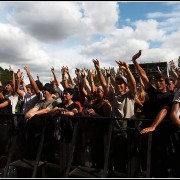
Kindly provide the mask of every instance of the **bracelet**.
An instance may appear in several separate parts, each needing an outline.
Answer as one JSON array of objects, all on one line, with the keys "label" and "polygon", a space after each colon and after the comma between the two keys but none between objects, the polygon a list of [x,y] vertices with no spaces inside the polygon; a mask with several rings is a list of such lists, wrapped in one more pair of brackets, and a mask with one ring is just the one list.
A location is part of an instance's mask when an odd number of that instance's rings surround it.
[{"label": "bracelet", "polygon": [[93,82],[95,81],[90,81]]},{"label": "bracelet", "polygon": [[107,77],[110,77],[112,75],[108,74],[107,73]]}]

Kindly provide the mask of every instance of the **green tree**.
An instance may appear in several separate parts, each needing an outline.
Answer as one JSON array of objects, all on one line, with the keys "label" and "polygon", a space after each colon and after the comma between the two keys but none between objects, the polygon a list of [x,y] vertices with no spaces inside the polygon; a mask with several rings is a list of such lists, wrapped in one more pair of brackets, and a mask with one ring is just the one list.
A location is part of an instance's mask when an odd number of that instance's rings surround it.
[{"label": "green tree", "polygon": [[4,70],[1,66],[0,68],[0,80],[2,83],[3,84],[7,83],[6,82],[11,80],[12,79],[10,71],[7,69]]}]

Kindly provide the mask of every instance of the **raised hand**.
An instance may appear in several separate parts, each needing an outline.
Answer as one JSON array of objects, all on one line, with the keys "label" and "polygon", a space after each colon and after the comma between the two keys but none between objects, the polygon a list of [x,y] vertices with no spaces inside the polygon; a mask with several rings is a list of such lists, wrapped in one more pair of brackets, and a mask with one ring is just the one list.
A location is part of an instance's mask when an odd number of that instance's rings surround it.
[{"label": "raised hand", "polygon": [[99,60],[95,59],[97,60],[94,59],[92,60],[96,69],[96,70],[100,70],[100,65]]},{"label": "raised hand", "polygon": [[110,67],[108,68],[104,68],[106,72],[106,75],[110,75]]},{"label": "raised hand", "polygon": [[21,79],[22,78],[22,74],[20,70],[19,68],[16,75],[18,79]]},{"label": "raised hand", "polygon": [[78,68],[75,69],[75,73],[78,79],[79,78],[81,77],[81,70]]},{"label": "raised hand", "polygon": [[70,74],[69,69],[67,65],[65,68],[66,69],[66,73],[69,74],[69,72]]},{"label": "raised hand", "polygon": [[14,72],[14,71],[11,65],[9,65],[9,71]]},{"label": "raised hand", "polygon": [[140,57],[141,55],[142,50],[139,50],[139,52],[135,54],[132,58],[132,61],[134,61]]},{"label": "raised hand", "polygon": [[30,71],[29,67],[25,66],[24,69],[25,70],[27,74],[31,72]]},{"label": "raised hand", "polygon": [[37,78],[40,82],[40,78],[38,74],[37,73]]},{"label": "raised hand", "polygon": [[55,70],[53,66],[51,68],[52,73],[56,71]]},{"label": "raised hand", "polygon": [[66,74],[66,67],[63,66],[61,70],[61,74]]},{"label": "raised hand", "polygon": [[119,66],[119,68],[124,70],[128,69],[129,66],[126,62],[122,61],[115,61]]},{"label": "raised hand", "polygon": [[81,71],[81,74],[83,78],[87,77],[87,73],[84,67]]},{"label": "raised hand", "polygon": [[94,68],[90,73],[93,78],[94,78],[96,74],[96,70]]}]

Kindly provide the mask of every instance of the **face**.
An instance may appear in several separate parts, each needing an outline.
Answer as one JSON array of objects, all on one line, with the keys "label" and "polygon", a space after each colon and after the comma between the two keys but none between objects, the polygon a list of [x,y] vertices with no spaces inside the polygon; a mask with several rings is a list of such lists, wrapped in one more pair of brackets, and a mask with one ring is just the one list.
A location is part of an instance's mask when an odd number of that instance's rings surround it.
[{"label": "face", "polygon": [[123,80],[119,79],[118,78],[115,82],[115,85],[117,92],[122,93],[126,92],[127,89],[127,85],[125,84]]},{"label": "face", "polygon": [[138,92],[142,92],[143,90],[143,88],[141,84],[138,84],[137,86],[137,90]]},{"label": "face", "polygon": [[49,91],[45,90],[42,90],[43,95],[46,100],[47,98],[47,97],[51,95]]},{"label": "face", "polygon": [[68,102],[72,99],[73,95],[72,95],[67,92],[65,92],[63,96],[63,100],[64,102]]},{"label": "face", "polygon": [[32,94],[31,88],[25,88],[27,89],[27,93]]},{"label": "face", "polygon": [[167,86],[167,85],[164,79],[162,78],[156,78],[154,81],[156,89],[161,92],[165,91]]},{"label": "face", "polygon": [[55,83],[53,83],[53,87],[56,92],[57,86],[57,84]]},{"label": "face", "polygon": [[103,99],[104,95],[104,93],[102,89],[102,87],[97,87],[97,89],[96,93],[97,99]]},{"label": "face", "polygon": [[9,93],[12,92],[13,92],[13,88],[12,88],[11,84],[7,84],[5,87],[5,88]]},{"label": "face", "polygon": [[175,83],[174,85],[173,81],[169,81],[168,89],[171,91],[173,91],[175,87]]}]

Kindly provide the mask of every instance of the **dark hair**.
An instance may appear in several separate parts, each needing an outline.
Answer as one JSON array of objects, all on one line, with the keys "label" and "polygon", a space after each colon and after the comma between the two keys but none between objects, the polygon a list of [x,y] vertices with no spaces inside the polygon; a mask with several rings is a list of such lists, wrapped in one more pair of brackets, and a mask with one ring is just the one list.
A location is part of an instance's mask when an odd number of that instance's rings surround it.
[{"label": "dark hair", "polygon": [[64,91],[64,93],[69,93],[70,95],[74,95],[74,89],[72,88],[65,88]]},{"label": "dark hair", "polygon": [[42,90],[46,90],[51,93],[54,94],[55,92],[52,84],[48,83],[47,83],[40,89]]},{"label": "dark hair", "polygon": [[35,81],[39,89],[41,89],[43,86],[42,82],[41,82],[38,80]]},{"label": "dark hair", "polygon": [[27,84],[29,85],[26,85],[26,88],[32,88],[31,84]]},{"label": "dark hair", "polygon": [[154,78],[157,79],[163,78],[164,79],[166,84],[169,85],[170,83],[169,82],[169,78],[165,75],[161,73],[156,73],[158,74],[155,74]]},{"label": "dark hair", "polygon": [[8,81],[5,83],[5,87],[7,84],[11,84],[9,85],[13,86],[12,83],[12,81]]}]

